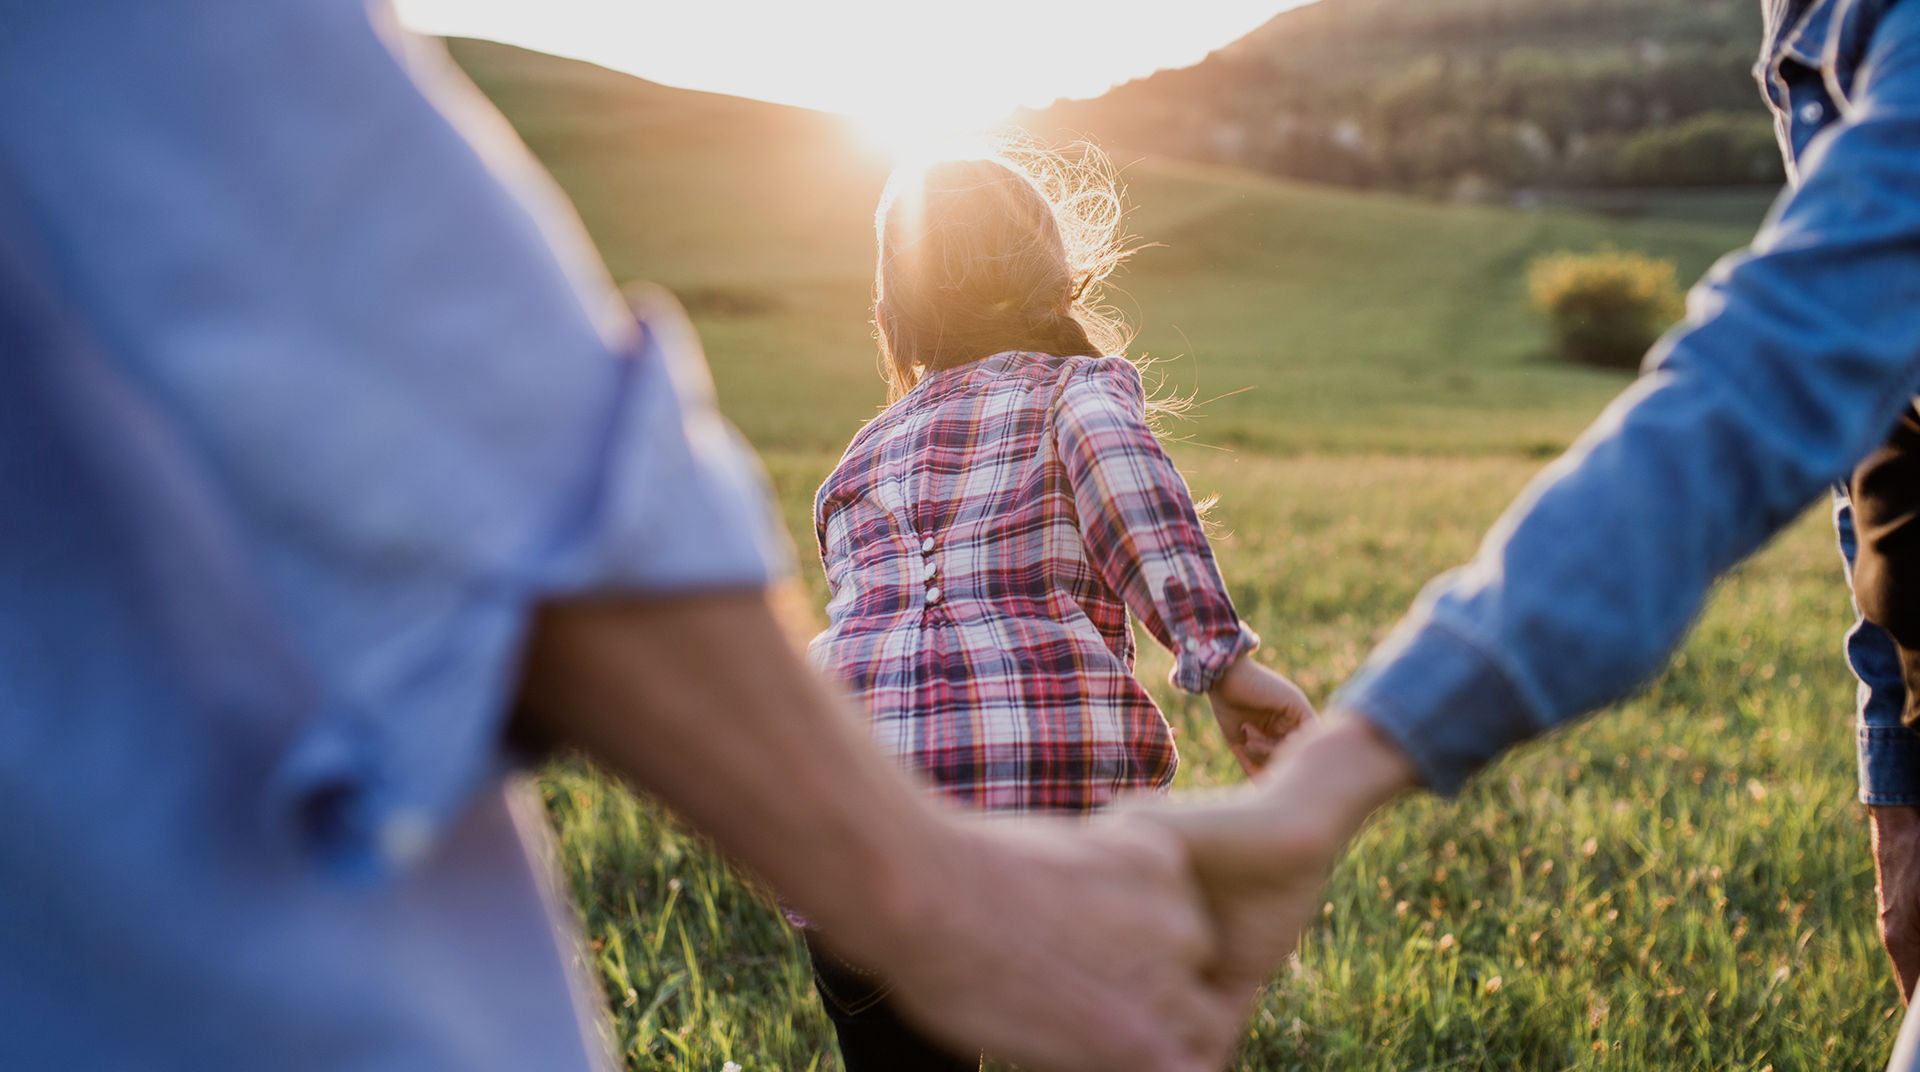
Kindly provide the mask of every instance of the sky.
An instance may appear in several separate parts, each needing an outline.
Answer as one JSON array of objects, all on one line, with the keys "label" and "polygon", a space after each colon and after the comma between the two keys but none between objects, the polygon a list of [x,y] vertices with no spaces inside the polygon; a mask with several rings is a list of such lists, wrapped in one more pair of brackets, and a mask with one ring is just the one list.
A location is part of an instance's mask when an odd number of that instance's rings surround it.
[{"label": "sky", "polygon": [[655,81],[845,113],[883,140],[889,131],[957,133],[990,125],[1017,106],[1043,106],[1058,97],[1093,97],[1116,83],[1165,67],[1187,66],[1302,0],[1116,0],[1103,4],[1049,0],[684,0],[669,4],[622,0],[396,0],[402,21],[425,33],[482,37],[590,61]]}]

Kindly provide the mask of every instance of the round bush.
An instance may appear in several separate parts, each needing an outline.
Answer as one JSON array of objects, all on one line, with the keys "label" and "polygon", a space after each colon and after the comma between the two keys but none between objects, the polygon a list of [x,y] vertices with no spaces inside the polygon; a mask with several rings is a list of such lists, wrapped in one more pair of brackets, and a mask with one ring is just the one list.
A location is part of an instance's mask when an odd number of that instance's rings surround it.
[{"label": "round bush", "polygon": [[1575,363],[1616,368],[1636,368],[1653,342],[1682,315],[1683,303],[1675,266],[1671,261],[1609,249],[1587,255],[1564,251],[1537,259],[1529,266],[1528,279],[1532,304],[1549,322],[1560,357]]}]

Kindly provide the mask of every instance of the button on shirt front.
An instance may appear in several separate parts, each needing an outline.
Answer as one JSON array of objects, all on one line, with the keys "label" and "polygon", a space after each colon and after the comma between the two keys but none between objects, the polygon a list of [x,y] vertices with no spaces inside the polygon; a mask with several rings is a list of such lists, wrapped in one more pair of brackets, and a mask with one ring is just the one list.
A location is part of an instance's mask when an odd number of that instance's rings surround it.
[{"label": "button on shirt front", "polygon": [[830,592],[827,629],[813,642],[813,655],[870,713],[876,741],[954,800],[980,808],[1082,811],[1100,807],[1122,792],[1163,786],[1175,771],[1173,734],[1136,678],[1130,608],[1158,641],[1176,653],[1173,680],[1183,690],[1204,691],[1258,639],[1239,621],[1183,482],[1146,423],[1138,369],[1124,360],[1009,352],[934,373],[862,430],[815,498],[815,524]]}]

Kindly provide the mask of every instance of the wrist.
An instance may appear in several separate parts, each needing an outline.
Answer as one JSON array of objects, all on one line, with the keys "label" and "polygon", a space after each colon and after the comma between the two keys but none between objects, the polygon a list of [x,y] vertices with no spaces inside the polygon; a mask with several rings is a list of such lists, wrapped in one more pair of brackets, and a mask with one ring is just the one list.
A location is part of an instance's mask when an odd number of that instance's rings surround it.
[{"label": "wrist", "polygon": [[1418,785],[1417,772],[1409,757],[1388,737],[1363,716],[1345,710],[1303,729],[1281,754],[1271,771],[1260,779],[1263,789],[1279,806],[1308,809],[1326,819],[1331,833],[1343,841],[1357,831],[1373,812],[1402,793]]},{"label": "wrist", "polygon": [[[833,876],[835,902],[829,911],[812,917],[821,935],[837,950],[862,965],[889,974],[910,968],[925,956],[940,952],[941,935],[963,925],[957,917],[966,910],[952,895],[966,875],[975,870],[980,840],[968,825],[932,807],[917,810],[912,832],[862,855],[859,865]],[[897,821],[889,825],[900,831],[903,824]]]},{"label": "wrist", "polygon": [[1180,644],[1170,676],[1170,683],[1183,691],[1212,698],[1221,696],[1226,689],[1229,678],[1253,662],[1249,657],[1260,645],[1260,638],[1242,623],[1234,634],[1213,636],[1205,639],[1185,637]]},{"label": "wrist", "polygon": [[1206,694],[1210,697],[1231,698],[1237,680],[1244,677],[1247,672],[1246,667],[1252,664],[1257,665],[1252,658],[1253,649],[1249,649],[1233,659],[1218,675]]}]

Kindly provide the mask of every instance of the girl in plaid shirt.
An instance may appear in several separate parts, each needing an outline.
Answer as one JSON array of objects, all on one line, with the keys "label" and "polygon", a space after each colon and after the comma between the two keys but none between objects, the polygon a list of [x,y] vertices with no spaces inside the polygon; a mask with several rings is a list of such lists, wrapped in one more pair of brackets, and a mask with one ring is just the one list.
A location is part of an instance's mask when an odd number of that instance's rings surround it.
[{"label": "girl in plaid shirt", "polygon": [[[1121,355],[1129,338],[1097,301],[1099,285],[1118,263],[1119,196],[1101,163],[1030,152],[896,172],[880,202],[876,313],[891,405],[857,434],[815,498],[815,526],[830,592],[827,627],[812,644],[812,657],[866,705],[877,741],[954,802],[979,809],[1087,813],[1130,791],[1166,788],[1178,761],[1170,727],[1134,675],[1130,610],[1175,657],[1173,685],[1208,697],[1229,747],[1250,772],[1312,709],[1291,681],[1247,657],[1260,641],[1240,620],[1217,569],[1188,489],[1151,430],[1138,369]],[[850,1071],[973,1068],[894,1018],[885,1001],[885,986],[811,941],[818,985]]]}]

